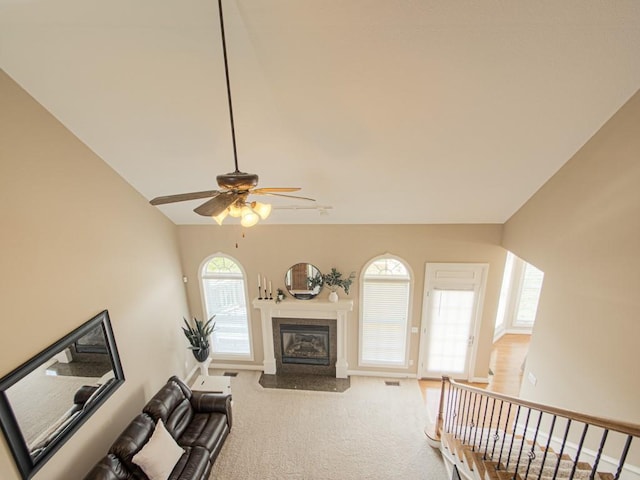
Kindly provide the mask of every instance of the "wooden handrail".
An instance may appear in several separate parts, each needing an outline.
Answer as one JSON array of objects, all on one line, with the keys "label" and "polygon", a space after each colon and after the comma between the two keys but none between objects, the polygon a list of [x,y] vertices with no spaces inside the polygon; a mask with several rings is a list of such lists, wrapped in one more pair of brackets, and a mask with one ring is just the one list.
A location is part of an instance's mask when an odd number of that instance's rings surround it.
[{"label": "wooden handrail", "polygon": [[611,419],[584,414],[573,411],[552,406],[545,405],[525,400],[515,397],[489,391],[468,385],[459,383],[448,377],[442,377],[443,383],[448,382],[457,388],[471,392],[478,393],[496,399],[540,411],[546,413],[562,417],[596,426],[636,437],[640,437],[640,425],[632,423],[619,421]]}]

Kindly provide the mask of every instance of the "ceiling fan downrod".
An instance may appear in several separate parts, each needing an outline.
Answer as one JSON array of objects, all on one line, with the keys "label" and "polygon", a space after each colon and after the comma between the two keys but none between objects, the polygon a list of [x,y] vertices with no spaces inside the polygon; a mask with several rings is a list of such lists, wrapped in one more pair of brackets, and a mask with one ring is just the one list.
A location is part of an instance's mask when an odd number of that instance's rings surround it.
[{"label": "ceiling fan downrod", "polygon": [[[228,102],[231,130],[233,151],[234,157],[235,173],[240,173],[238,163],[236,141],[234,120],[232,102],[230,82],[228,63],[226,44],[224,25],[222,4],[222,0],[218,0],[219,14],[221,34],[223,55]],[[256,183],[257,185],[257,178]]]}]

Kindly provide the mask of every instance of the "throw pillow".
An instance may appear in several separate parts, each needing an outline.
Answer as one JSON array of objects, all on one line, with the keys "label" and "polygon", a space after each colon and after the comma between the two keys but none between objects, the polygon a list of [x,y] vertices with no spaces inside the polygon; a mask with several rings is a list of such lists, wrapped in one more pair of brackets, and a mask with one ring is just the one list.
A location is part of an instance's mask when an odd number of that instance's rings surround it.
[{"label": "throw pillow", "polygon": [[159,420],[152,435],[149,440],[144,446],[131,460],[141,468],[150,480],[167,480],[176,464],[184,453],[184,451],[176,442],[166,429],[162,421],[163,420]]}]

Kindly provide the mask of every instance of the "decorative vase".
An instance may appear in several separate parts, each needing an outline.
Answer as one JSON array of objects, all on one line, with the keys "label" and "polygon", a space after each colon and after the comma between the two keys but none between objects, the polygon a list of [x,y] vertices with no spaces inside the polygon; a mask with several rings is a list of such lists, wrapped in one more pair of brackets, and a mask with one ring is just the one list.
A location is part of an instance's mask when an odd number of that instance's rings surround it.
[{"label": "decorative vase", "polygon": [[207,360],[209,356],[209,348],[203,348],[205,349],[193,350],[192,351],[195,358],[198,362],[203,362]]},{"label": "decorative vase", "polygon": [[334,290],[330,292],[328,299],[330,302],[335,303],[337,302],[339,298],[337,292]]}]

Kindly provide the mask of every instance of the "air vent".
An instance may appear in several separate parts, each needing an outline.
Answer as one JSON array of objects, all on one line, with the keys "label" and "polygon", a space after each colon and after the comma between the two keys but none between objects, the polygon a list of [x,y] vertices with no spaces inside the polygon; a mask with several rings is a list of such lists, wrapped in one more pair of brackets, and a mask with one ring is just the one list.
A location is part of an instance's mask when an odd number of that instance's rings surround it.
[{"label": "air vent", "polygon": [[388,386],[395,386],[399,387],[400,386],[400,382],[398,381],[385,381],[385,385]]},{"label": "air vent", "polygon": [[232,377],[236,377],[238,374],[238,372],[225,372],[224,371],[223,376]]}]

